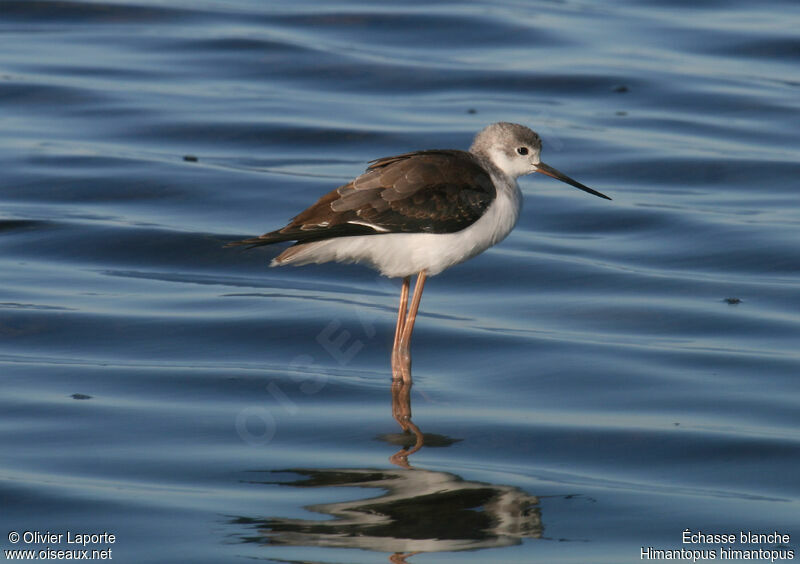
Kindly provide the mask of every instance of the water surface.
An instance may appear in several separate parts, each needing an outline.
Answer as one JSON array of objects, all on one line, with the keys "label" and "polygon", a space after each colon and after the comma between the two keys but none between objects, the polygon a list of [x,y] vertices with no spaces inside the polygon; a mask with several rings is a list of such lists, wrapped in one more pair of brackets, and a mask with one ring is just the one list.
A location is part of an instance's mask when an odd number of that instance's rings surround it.
[{"label": "water surface", "polygon": [[[723,544],[684,545],[683,530],[792,534],[790,543],[731,547],[793,550],[800,533],[798,427],[800,408],[800,210],[798,206],[800,10],[795,2],[515,2],[388,2],[4,1],[0,7],[0,166],[0,440],[6,454],[0,466],[2,548],[45,549],[47,543],[7,543],[7,531],[113,532],[113,558],[117,562],[640,562],[642,549],[721,549]],[[500,119],[528,124],[544,137],[543,160],[614,199],[602,201],[539,175],[520,179],[527,203],[516,230],[500,246],[429,281],[415,332],[411,409],[425,444],[419,450],[393,419],[389,358],[399,284],[364,268],[340,265],[269,269],[274,250],[224,249],[225,242],[277,228],[315,199],[362,171],[370,159],[422,148],[467,148],[475,131]]]}]

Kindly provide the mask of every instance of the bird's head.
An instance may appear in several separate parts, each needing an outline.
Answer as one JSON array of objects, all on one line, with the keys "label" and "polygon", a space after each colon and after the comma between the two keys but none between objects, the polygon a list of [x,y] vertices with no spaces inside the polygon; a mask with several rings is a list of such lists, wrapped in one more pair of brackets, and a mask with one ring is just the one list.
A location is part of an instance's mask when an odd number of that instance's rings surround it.
[{"label": "bird's head", "polygon": [[539,135],[527,127],[517,124],[505,122],[499,122],[488,126],[477,134],[470,149],[471,153],[487,158],[506,175],[513,179],[528,174],[536,172],[550,176],[596,196],[611,200],[611,198],[582,184],[544,163],[540,159],[542,144]]}]

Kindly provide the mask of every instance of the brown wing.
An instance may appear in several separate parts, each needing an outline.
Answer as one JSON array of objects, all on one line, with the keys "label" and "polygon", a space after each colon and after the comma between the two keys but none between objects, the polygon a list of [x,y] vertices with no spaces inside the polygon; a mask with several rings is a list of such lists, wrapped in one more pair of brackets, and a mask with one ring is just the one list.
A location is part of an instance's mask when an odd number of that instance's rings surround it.
[{"label": "brown wing", "polygon": [[403,154],[373,161],[364,174],[320,198],[316,203],[298,215],[285,228],[254,238],[230,244],[258,246],[283,241],[307,242],[335,237],[391,233],[452,233],[463,229],[475,222],[495,198],[495,188],[488,174],[470,153],[456,150],[431,150]]}]

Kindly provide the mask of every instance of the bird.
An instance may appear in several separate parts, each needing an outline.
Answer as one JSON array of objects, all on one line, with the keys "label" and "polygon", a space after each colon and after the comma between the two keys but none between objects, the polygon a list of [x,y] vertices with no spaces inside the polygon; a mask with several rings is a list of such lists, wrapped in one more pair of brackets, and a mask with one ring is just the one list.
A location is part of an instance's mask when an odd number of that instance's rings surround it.
[{"label": "bird", "polygon": [[[331,262],[361,263],[376,269],[384,276],[403,279],[392,353],[392,365],[410,366],[410,343],[426,279],[481,253],[506,238],[517,223],[522,207],[522,194],[516,179],[531,173],[544,174],[598,197],[611,200],[608,196],[584,185],[541,161],[542,142],[538,134],[524,125],[498,121],[477,132],[469,151],[434,148],[371,160],[363,174],[324,195],[315,203],[297,215],[284,227],[256,237],[230,242],[225,246],[246,246],[250,248],[284,242],[295,242],[271,260],[271,266],[300,265]],[[417,278],[409,305],[410,281],[414,274]]]}]

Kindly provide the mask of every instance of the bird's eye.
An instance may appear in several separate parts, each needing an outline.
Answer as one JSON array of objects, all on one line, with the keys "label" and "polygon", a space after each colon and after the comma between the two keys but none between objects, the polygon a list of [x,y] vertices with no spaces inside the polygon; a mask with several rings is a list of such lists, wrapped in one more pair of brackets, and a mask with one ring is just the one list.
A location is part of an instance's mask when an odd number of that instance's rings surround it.
[{"label": "bird's eye", "polygon": [[516,150],[519,155],[527,155],[529,151],[527,147],[520,147],[516,149]]}]

